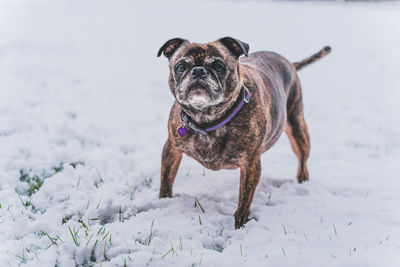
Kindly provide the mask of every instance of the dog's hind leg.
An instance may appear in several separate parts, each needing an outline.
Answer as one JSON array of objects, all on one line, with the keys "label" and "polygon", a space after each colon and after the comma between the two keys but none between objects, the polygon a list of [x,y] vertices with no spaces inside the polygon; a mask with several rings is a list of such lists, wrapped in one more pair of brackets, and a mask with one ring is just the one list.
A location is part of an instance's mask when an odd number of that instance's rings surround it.
[{"label": "dog's hind leg", "polygon": [[299,160],[299,165],[297,175],[298,182],[301,183],[309,179],[309,176],[306,164],[309,155],[310,149],[310,140],[308,131],[307,126],[304,119],[304,113],[302,99],[302,92],[300,82],[296,76],[297,80],[293,85],[289,93],[287,101],[287,121],[285,131],[290,141],[292,148]]}]

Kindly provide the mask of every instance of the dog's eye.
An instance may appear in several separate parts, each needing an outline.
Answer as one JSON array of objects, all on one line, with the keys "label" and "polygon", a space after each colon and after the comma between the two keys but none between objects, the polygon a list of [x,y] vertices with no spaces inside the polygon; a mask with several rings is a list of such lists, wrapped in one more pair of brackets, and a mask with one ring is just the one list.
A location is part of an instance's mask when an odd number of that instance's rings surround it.
[{"label": "dog's eye", "polygon": [[214,67],[217,72],[222,72],[224,70],[224,66],[220,63],[217,63]]},{"label": "dog's eye", "polygon": [[178,72],[183,73],[184,72],[186,68],[185,64],[179,64],[176,68]]}]

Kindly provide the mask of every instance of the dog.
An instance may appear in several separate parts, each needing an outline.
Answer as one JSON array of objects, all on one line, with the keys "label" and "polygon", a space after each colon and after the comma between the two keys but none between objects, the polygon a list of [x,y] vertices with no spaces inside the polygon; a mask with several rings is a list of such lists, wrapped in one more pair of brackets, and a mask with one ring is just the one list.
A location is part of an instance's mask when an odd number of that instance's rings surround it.
[{"label": "dog", "polygon": [[241,227],[248,221],[252,199],[261,175],[260,155],[272,146],[284,131],[289,138],[293,150],[299,161],[297,179],[300,184],[310,179],[306,163],[310,150],[310,139],[303,112],[302,91],[297,71],[328,54],[332,50],[328,46],[300,62],[291,63],[283,57],[273,52],[257,52],[249,54],[249,44],[231,37],[225,37],[216,41],[203,44],[193,43],[181,38],[175,38],[167,41],[159,50],[157,56],[165,55],[169,61],[169,87],[175,100],[169,115],[168,128],[168,138],[163,148],[159,198],[172,197],[172,188],[183,154],[190,156],[209,169],[215,170],[240,168],[240,184],[238,206],[234,214],[236,230]]}]

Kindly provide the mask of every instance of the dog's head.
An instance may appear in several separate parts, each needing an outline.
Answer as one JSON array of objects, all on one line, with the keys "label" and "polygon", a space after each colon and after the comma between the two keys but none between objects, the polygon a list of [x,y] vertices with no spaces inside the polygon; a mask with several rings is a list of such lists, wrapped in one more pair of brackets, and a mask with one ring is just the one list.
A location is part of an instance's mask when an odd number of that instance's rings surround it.
[{"label": "dog's head", "polygon": [[175,38],[168,41],[162,46],[158,52],[158,56],[165,55],[169,60],[170,73],[169,84],[172,93],[180,104],[191,109],[200,110],[226,102],[230,100],[235,89],[241,85],[240,75],[238,65],[239,57],[243,54],[247,56],[249,48],[248,44],[236,39],[229,37],[225,37],[213,42],[204,44],[190,43],[189,41],[179,38]]}]

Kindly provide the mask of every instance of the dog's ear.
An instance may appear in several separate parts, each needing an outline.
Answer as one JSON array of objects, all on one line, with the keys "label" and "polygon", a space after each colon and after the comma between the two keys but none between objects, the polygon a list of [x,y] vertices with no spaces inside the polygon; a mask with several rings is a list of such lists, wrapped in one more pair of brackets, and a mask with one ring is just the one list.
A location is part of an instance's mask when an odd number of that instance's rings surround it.
[{"label": "dog's ear", "polygon": [[249,46],[250,45],[246,43],[234,38],[230,37],[225,37],[218,40],[218,41],[224,45],[232,54],[238,58],[242,55],[244,54],[244,55],[248,56]]},{"label": "dog's ear", "polygon": [[163,53],[167,58],[170,58],[173,54],[183,43],[188,42],[187,40],[180,38],[175,38],[168,40],[159,50],[156,57],[160,57]]}]

